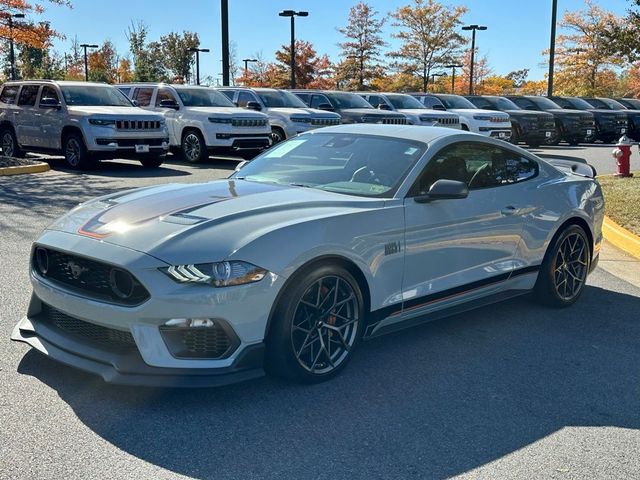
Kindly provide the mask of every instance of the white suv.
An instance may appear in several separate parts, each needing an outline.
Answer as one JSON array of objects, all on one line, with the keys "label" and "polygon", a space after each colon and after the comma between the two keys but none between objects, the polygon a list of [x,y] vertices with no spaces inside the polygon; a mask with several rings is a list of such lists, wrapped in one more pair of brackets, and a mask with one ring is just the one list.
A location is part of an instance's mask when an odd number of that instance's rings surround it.
[{"label": "white suv", "polygon": [[390,93],[362,92],[358,94],[361,96],[374,107],[383,110],[396,111],[405,115],[411,125],[436,126],[457,129],[461,129],[460,118],[457,114],[428,108],[411,95],[398,93]]},{"label": "white suv", "polygon": [[169,147],[167,129],[161,116],[152,114],[134,106],[131,101],[112,86],[100,83],[53,81],[12,81],[4,84],[0,93],[0,140],[4,156],[22,157],[25,152],[62,153],[70,167],[77,169],[89,167],[95,161],[103,159],[125,158],[139,160],[145,167],[157,167],[162,163]]},{"label": "white suv", "polygon": [[296,96],[289,91],[270,88],[223,87],[218,89],[238,106],[263,112],[268,115],[271,126],[273,144],[294,136],[305,131],[321,127],[337,125],[341,123],[341,116],[336,113],[310,108]]},{"label": "white suv", "polygon": [[449,94],[433,94],[417,93],[412,95],[428,108],[436,108],[446,110],[459,115],[462,129],[487,136],[507,141],[511,139],[512,131],[510,117],[507,113],[490,110],[479,109],[468,100],[461,96]]},{"label": "white suv", "polygon": [[186,161],[196,163],[208,158],[209,153],[218,152],[237,151],[243,156],[255,156],[256,152],[270,146],[270,129],[267,115],[238,108],[229,101],[227,97],[214,89],[207,87],[197,86],[145,83],[123,84],[117,86],[121,92],[128,96],[140,107],[161,113],[167,122],[171,147],[179,150]]}]

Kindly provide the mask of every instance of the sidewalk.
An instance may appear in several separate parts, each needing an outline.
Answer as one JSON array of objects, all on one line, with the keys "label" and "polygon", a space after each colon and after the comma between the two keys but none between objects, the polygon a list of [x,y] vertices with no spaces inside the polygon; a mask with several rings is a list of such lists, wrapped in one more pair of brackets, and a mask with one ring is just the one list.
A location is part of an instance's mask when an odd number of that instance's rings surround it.
[{"label": "sidewalk", "polygon": [[598,266],[609,273],[635,286],[640,288],[640,260],[630,255],[614,246],[605,240],[602,245]]}]

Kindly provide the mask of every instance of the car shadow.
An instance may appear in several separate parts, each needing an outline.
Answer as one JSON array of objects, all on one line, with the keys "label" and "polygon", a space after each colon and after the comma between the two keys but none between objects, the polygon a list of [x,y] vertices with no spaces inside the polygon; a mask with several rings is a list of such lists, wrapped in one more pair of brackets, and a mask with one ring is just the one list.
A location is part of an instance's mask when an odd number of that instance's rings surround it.
[{"label": "car shadow", "polygon": [[640,429],[640,385],[632,372],[639,372],[640,298],[589,285],[577,305],[565,310],[545,309],[523,297],[363,343],[348,369],[328,383],[301,387],[269,378],[217,389],[196,390],[148,389],[108,386],[99,379],[53,362],[33,351],[23,356],[18,372],[35,377],[56,390],[83,423],[107,441],[135,457],[180,474],[200,478],[443,478],[469,471],[536,442],[566,426],[611,426]]},{"label": "car shadow", "polygon": [[171,177],[188,176],[192,174],[187,171],[167,167],[166,162],[162,166],[155,168],[149,168],[143,167],[138,161],[117,160],[103,161],[99,162],[92,168],[81,172],[69,168],[63,157],[41,157],[39,160],[47,162],[53,170],[72,174],[87,173],[95,176],[121,178],[141,178],[164,177]]}]

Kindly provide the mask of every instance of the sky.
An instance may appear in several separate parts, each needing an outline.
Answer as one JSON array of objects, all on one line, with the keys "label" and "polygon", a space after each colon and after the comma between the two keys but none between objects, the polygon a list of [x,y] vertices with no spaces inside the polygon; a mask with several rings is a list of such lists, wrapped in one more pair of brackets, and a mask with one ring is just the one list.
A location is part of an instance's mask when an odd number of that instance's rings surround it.
[{"label": "sky", "polygon": [[[74,36],[82,43],[101,43],[106,40],[112,40],[121,56],[128,56],[127,28],[132,22],[143,21],[150,28],[150,39],[154,40],[171,31],[190,30],[199,34],[202,48],[211,48],[211,53],[201,53],[201,77],[221,78],[220,0],[73,0],[73,9],[49,5],[39,21],[48,20],[54,28],[66,35],[67,39],[56,42],[55,48],[61,51],[68,49]],[[307,18],[296,18],[296,38],[312,42],[318,54],[327,53],[333,62],[338,60],[339,50],[337,44],[343,38],[336,28],[346,25],[350,7],[358,0],[229,0],[230,41],[235,43],[238,59],[251,58],[260,52],[266,60],[273,60],[273,54],[280,46],[289,42],[289,19],[279,17],[278,12],[284,9],[305,10],[310,13]],[[524,68],[530,69],[529,79],[542,79],[546,70],[541,52],[549,46],[551,11],[551,0],[441,0],[445,4],[464,5],[469,8],[463,22],[487,25],[489,30],[477,33],[477,45],[481,54],[486,54],[494,73],[501,74]],[[367,0],[384,17],[397,8],[407,4],[411,0]],[[630,0],[594,0],[601,6],[622,16],[630,4]],[[558,0],[558,18],[564,11],[584,8],[586,0]],[[390,17],[383,31],[385,39],[393,46],[398,44],[391,36]]]}]

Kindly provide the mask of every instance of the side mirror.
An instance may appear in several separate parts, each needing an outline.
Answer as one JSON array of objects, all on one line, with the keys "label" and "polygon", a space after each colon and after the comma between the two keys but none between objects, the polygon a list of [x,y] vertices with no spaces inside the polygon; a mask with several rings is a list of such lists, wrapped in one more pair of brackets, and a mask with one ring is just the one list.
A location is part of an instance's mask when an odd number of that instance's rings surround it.
[{"label": "side mirror", "polygon": [[167,99],[163,99],[165,100],[161,100],[159,104],[160,108],[166,108],[170,109],[179,110],[179,106],[177,102],[175,100]]},{"label": "side mirror", "polygon": [[247,101],[246,108],[248,109],[258,111],[262,110],[262,109],[261,105],[257,102],[253,101],[249,101],[248,103]]},{"label": "side mirror", "polygon": [[327,103],[322,103],[318,105],[318,109],[328,111],[333,111],[335,110],[331,104]]},{"label": "side mirror", "polygon": [[380,110],[390,111],[391,109],[391,107],[385,103],[380,103],[377,108]]},{"label": "side mirror", "polygon": [[140,105],[138,101],[136,100],[131,100],[134,106],[139,107]]},{"label": "side mirror", "polygon": [[61,104],[56,98],[50,97],[46,97],[41,99],[39,106],[42,108],[61,109]]},{"label": "side mirror", "polygon": [[469,192],[467,184],[464,182],[444,179],[440,179],[433,183],[426,195],[417,196],[414,199],[416,203],[427,203],[434,200],[449,199],[462,199],[467,197]]},{"label": "side mirror", "polygon": [[431,107],[434,110],[446,111],[446,109],[443,105],[437,104],[436,104]]}]

